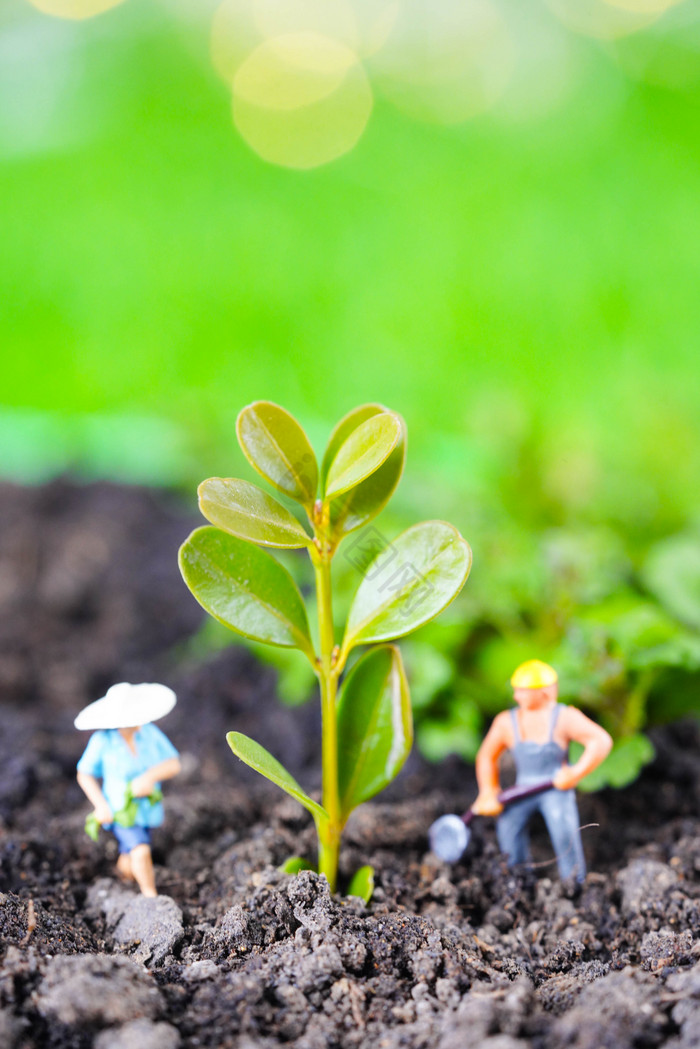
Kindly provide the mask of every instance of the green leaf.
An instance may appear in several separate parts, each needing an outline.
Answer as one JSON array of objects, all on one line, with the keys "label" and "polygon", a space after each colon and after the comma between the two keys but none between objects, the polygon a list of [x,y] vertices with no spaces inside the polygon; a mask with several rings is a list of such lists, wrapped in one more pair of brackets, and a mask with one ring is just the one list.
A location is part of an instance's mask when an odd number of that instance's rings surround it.
[{"label": "green leaf", "polygon": [[639,670],[677,666],[693,671],[700,666],[700,640],[695,632],[686,629],[660,605],[635,593],[630,589],[620,589],[604,601],[578,612],[578,622],[586,637],[592,639],[604,635],[610,649],[621,654],[628,669]]},{"label": "green leaf", "polygon": [[328,472],[325,497],[330,499],[338,496],[355,487],[378,469],[390,454],[402,436],[401,422],[393,413],[383,412],[368,419],[357,427],[342,444],[331,464]]},{"label": "green leaf", "polygon": [[462,695],[457,695],[448,702],[447,709],[441,718],[423,718],[417,728],[416,740],[419,751],[430,762],[439,763],[452,754],[458,755],[467,762],[473,762],[483,738],[483,718],[478,705],[474,700]]},{"label": "green leaf", "polygon": [[338,783],[342,816],[344,820],[354,808],[375,795],[393,780],[402,767],[411,748],[413,735],[410,695],[399,650],[396,646],[386,645],[368,651],[354,665],[345,679],[339,696],[337,710],[338,738],[342,741],[338,762]]},{"label": "green leaf", "polygon": [[298,548],[312,546],[312,541],[302,526],[290,511],[271,495],[252,483],[241,479],[216,477],[205,480],[198,488],[199,504],[202,513],[213,525],[230,534],[251,542],[278,548]]},{"label": "green leaf", "polygon": [[267,481],[284,494],[309,507],[313,505],[316,495],[318,476],[318,467],[312,447],[303,429],[290,413],[272,402],[258,401],[244,408],[239,414],[236,426],[239,443],[249,462]]},{"label": "green leaf", "polygon": [[359,484],[342,495],[330,501],[330,534],[331,540],[335,546],[345,535],[367,523],[381,511],[390,499],[401,477],[404,467],[406,451],[406,429],[402,418],[394,413],[401,422],[401,436],[391,453],[378,469]]},{"label": "green leaf", "polygon": [[668,641],[639,651],[630,655],[629,660],[630,668],[637,669],[679,667],[691,672],[700,669],[700,637],[693,633],[679,628],[677,635]]},{"label": "green leaf", "polygon": [[97,842],[99,838],[99,833],[101,825],[93,811],[86,816],[84,828],[87,835],[92,841]]},{"label": "green leaf", "polygon": [[331,464],[335,458],[340,448],[355,429],[368,419],[374,416],[387,411],[385,407],[376,403],[369,403],[357,407],[340,420],[334,429],[329,439],[324,455],[320,472],[320,485],[321,491],[325,492],[328,473]]},{"label": "green leaf", "polygon": [[358,897],[367,905],[370,901],[375,889],[374,867],[366,865],[356,871],[351,880],[348,889],[347,895]]},{"label": "green leaf", "polygon": [[454,662],[432,644],[412,639],[404,642],[401,649],[408,677],[411,683],[411,699],[414,712],[428,708],[438,694],[449,686],[454,676],[455,671]]},{"label": "green leaf", "polygon": [[131,780],[126,787],[124,801],[121,809],[114,813],[113,819],[115,823],[127,828],[131,828],[136,824],[139,808],[139,802],[146,799],[152,805],[163,801],[162,789],[157,785],[147,798],[137,798],[133,796]]},{"label": "green leaf", "polygon": [[279,868],[280,871],[291,875],[295,875],[304,870],[316,871],[315,866],[302,857],[296,856],[291,856]]},{"label": "green leaf", "polygon": [[290,706],[300,706],[313,698],[318,688],[318,680],[313,666],[306,660],[300,660],[293,649],[267,646],[253,642],[246,642],[247,646],[259,660],[275,668],[276,672],[276,693],[284,704]]},{"label": "green leaf", "polygon": [[229,732],[226,737],[228,743],[235,755],[256,771],[274,783],[301,803],[312,815],[317,824],[328,820],[328,816],[324,808],[308,796],[291,775],[264,747],[245,735],[237,732]]},{"label": "green leaf", "polygon": [[700,719],[700,706],[697,701],[700,690],[700,674],[687,672],[682,669],[672,669],[665,672],[658,687],[654,689],[648,699],[647,706],[648,724],[663,725],[689,717]]},{"label": "green leaf", "polygon": [[458,594],[469,574],[472,558],[470,547],[454,526],[442,521],[427,521],[411,527],[380,551],[368,566],[351,606],[343,646],[345,651],[357,644],[392,639],[411,632],[440,613]]},{"label": "green leaf", "polygon": [[653,547],[642,570],[642,578],[648,589],[672,615],[691,627],[700,630],[700,538],[696,535],[677,535],[660,542]]},{"label": "green leaf", "polygon": [[138,801],[134,798],[130,780],[127,784],[122,808],[114,813],[114,822],[129,829],[135,825],[138,813]]},{"label": "green leaf", "polygon": [[[637,778],[643,766],[652,761],[655,755],[654,746],[644,734],[636,734],[616,740],[611,751],[604,761],[581,781],[579,789],[586,792],[595,791],[607,786],[619,788],[627,785]],[[575,761],[582,750],[581,745],[571,745],[571,760]]]},{"label": "green leaf", "polygon": [[216,528],[206,526],[194,531],[180,548],[179,563],[183,578],[199,603],[215,618],[229,628],[251,639],[279,646],[300,648],[313,662],[314,656],[303,599],[289,573],[275,558],[251,543],[225,533]]}]

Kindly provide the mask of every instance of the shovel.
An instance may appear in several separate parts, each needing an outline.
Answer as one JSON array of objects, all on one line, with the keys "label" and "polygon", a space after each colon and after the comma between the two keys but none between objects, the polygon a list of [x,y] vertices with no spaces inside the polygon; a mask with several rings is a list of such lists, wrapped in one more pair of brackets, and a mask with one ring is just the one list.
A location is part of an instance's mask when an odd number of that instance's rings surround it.
[{"label": "shovel", "polygon": [[[440,817],[432,824],[429,830],[430,847],[433,853],[445,862],[454,863],[460,859],[466,849],[470,839],[469,825],[476,814],[469,808],[463,815],[449,814]],[[504,807],[512,803],[543,792],[552,788],[552,779],[532,784],[508,787],[498,795],[498,800]]]}]

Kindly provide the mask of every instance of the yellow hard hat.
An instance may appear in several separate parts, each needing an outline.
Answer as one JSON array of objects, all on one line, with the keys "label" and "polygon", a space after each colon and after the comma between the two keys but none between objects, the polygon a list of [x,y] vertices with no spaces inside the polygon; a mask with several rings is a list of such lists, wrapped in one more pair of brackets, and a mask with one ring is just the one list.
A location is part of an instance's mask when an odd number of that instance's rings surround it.
[{"label": "yellow hard hat", "polygon": [[514,688],[540,688],[558,683],[558,676],[554,668],[544,662],[534,659],[521,664],[512,675],[510,682]]}]

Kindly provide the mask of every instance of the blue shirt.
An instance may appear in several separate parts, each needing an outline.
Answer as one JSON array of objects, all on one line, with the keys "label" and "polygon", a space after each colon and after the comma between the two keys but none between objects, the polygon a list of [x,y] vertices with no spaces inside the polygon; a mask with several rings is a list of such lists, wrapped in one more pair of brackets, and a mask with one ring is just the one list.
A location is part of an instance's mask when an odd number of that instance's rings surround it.
[{"label": "blue shirt", "polygon": [[[112,811],[116,812],[124,806],[127,783],[156,765],[168,759],[178,757],[178,752],[162,731],[152,723],[142,726],[135,734],[133,739],[136,749],[135,755],[117,729],[99,730],[93,733],[77,766],[77,770],[102,780],[102,790]],[[162,803],[153,804],[146,798],[139,798],[136,822],[139,826],[154,827],[162,824],[164,815]]]}]

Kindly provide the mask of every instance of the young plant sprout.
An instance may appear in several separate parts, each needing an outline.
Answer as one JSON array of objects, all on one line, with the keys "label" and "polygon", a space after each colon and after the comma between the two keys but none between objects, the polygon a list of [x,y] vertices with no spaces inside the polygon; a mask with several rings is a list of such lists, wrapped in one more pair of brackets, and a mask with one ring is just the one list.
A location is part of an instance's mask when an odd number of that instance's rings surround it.
[{"label": "young plant sprout", "polygon": [[[196,599],[218,621],[246,637],[272,645],[298,648],[310,662],[320,682],[322,722],[322,803],[313,800],[278,761],[258,743],[240,733],[230,732],[226,739],[237,756],[299,801],[313,815],[318,835],[318,868],[335,892],[341,834],[351,812],[392,782],[411,749],[413,733],[409,690],[398,646],[385,643],[411,632],[439,614],[455,598],[466,580],[472,563],[470,547],[454,526],[436,519],[412,526],[387,545],[375,529],[362,559],[353,560],[362,576],[339,644],[333,626],[331,562],[345,536],[371,521],[388,502],[403,472],[407,435],[402,417],[376,403],[354,408],[333,430],[320,467],[304,430],[288,412],[272,402],[258,401],[244,408],[237,418],[237,435],[245,456],[258,473],[279,492],[295,501],[307,515],[308,530],[289,509],[267,492],[246,480],[211,478],[199,485],[199,508],[214,527],[197,528],[180,548],[180,571]],[[316,582],[319,650],[315,651],[303,597],[284,565],[259,547],[306,550],[312,563]],[[350,883],[350,892],[369,899],[372,889],[372,868],[362,868]],[[374,644],[363,652],[340,681],[353,649]],[[285,868],[296,871],[308,863],[296,857]]]}]

